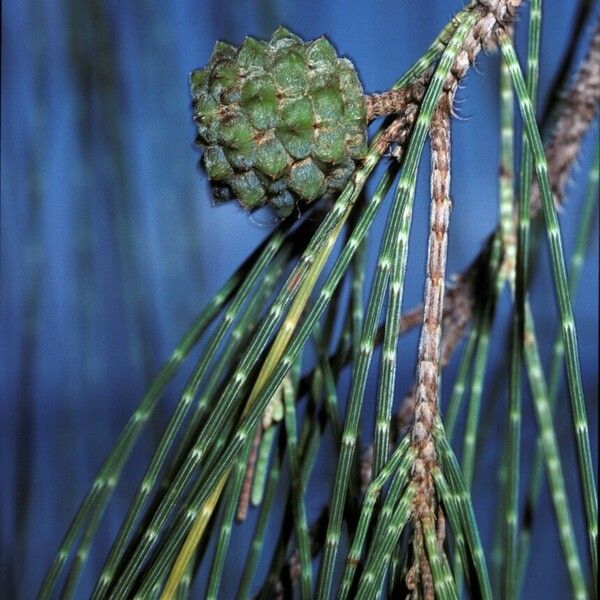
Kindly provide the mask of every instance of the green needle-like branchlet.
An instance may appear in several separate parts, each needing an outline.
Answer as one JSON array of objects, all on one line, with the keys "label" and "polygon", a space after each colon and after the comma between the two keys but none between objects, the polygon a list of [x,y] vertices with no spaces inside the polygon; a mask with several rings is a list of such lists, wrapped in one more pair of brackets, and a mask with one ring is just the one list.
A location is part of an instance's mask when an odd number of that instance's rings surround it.
[{"label": "green needle-like branchlet", "polygon": [[[240,423],[238,431],[222,454],[220,462],[207,476],[204,487],[195,499],[187,514],[173,530],[162,547],[161,552],[148,576],[150,582],[160,578],[162,572],[167,568],[183,534],[191,525],[192,518],[211,495],[221,476],[231,465],[236,454],[264,411],[272,395],[281,383],[286,373],[297,358],[303,346],[329,302],[332,294],[349,265],[357,246],[363,238],[377,211],[389,186],[389,177],[384,175],[377,189],[358,223],[351,239],[336,262],[314,305],[292,338],[286,351],[277,366],[253,404]],[[205,426],[208,433],[218,430],[221,417],[217,410],[211,417]],[[137,556],[132,557],[139,562],[150,549],[150,545],[138,547]],[[242,382],[234,380],[225,391],[221,401],[231,403],[227,392],[230,387],[234,389]],[[209,435],[199,440],[202,448],[209,443]],[[186,481],[192,472],[184,472],[180,478]],[[244,368],[244,360],[237,370]]]},{"label": "green needle-like branchlet", "polygon": [[382,587],[387,569],[393,552],[412,511],[412,503],[417,486],[412,482],[406,487],[399,501],[398,497],[401,491],[400,484],[405,484],[408,478],[398,474],[392,485],[380,514],[374,538],[377,542],[371,547],[365,568],[359,582],[356,598],[377,598]]},{"label": "green needle-like branchlet", "polygon": [[587,593],[578,553],[561,463],[559,449],[549,404],[546,383],[540,359],[531,309],[528,302],[525,307],[525,354],[528,373],[546,466],[550,488],[550,493],[553,503],[556,516],[560,540],[574,598],[581,600],[587,597]]},{"label": "green needle-like branchlet", "polygon": [[[577,237],[569,271],[569,290],[572,297],[574,295],[580,276],[593,219],[593,215],[598,203],[598,184],[600,173],[600,143],[596,149],[593,163],[589,175],[585,201],[581,214]],[[541,390],[537,396],[547,402],[551,424],[555,409],[562,370],[561,366],[564,356],[564,346],[560,330],[556,336],[552,349],[552,358],[546,396],[541,392],[545,392],[545,382],[541,380],[539,386]],[[546,428],[540,427],[540,432],[536,445],[526,503],[527,509],[531,514],[535,513],[541,492],[544,463],[548,454],[545,448],[547,444],[542,433]],[[528,561],[531,532],[529,528],[522,531],[520,543],[520,569],[522,574]],[[537,418],[539,422],[546,417],[544,404],[537,410],[545,413]],[[534,402],[536,397],[534,393]]]},{"label": "green needle-like branchlet", "polygon": [[[265,304],[269,299],[290,257],[290,249],[286,244],[276,255],[249,303],[236,324],[227,343],[220,354],[220,360],[210,369],[210,374],[197,402],[195,411],[190,419],[172,462],[173,466],[163,482],[163,488],[168,487],[176,475],[178,467],[182,464],[200,429],[209,407],[215,404],[218,399],[218,390],[229,370],[233,370],[246,345],[254,334]],[[210,465],[210,461],[206,460],[206,464]]]},{"label": "green needle-like branchlet", "polygon": [[438,422],[435,432],[435,438],[436,447],[441,459],[444,476],[440,470],[436,469],[433,474],[442,499],[448,510],[448,515],[459,550],[463,558],[463,568],[468,574],[470,565],[469,556],[475,569],[478,581],[480,595],[485,599],[492,598],[491,586],[485,558],[475,517],[470,495],[465,486],[456,457],[446,438],[442,425]]},{"label": "green needle-like branchlet", "polygon": [[397,349],[400,332],[398,325],[402,312],[402,301],[404,289],[404,283],[408,253],[410,224],[413,212],[408,208],[403,214],[391,255],[391,274],[388,293],[388,304],[385,323],[385,327],[381,358],[381,373],[376,406],[375,427],[373,451],[373,476],[377,475],[388,457],[389,449],[390,425],[395,387],[397,360]]},{"label": "green needle-like branchlet", "polygon": [[351,589],[356,571],[363,554],[363,550],[375,504],[388,480],[394,472],[399,473],[407,473],[410,465],[414,459],[415,453],[409,444],[409,438],[405,437],[395,450],[380,472],[369,485],[366,491],[358,523],[352,544],[346,560],[346,567],[337,600],[346,600]]},{"label": "green needle-like branchlet", "polygon": [[[500,245],[500,236],[496,235],[492,243],[489,262],[489,268],[492,279],[488,296],[477,319],[474,333],[476,338],[474,359],[466,426],[463,441],[461,467],[466,488],[470,493],[474,472],[475,460],[482,392],[488,359],[491,329],[494,316],[496,300],[501,290],[503,279],[500,269],[501,250]],[[458,553],[454,560],[454,576],[458,591],[462,586],[462,566]],[[448,440],[450,434],[446,433]]]},{"label": "green needle-like branchlet", "polygon": [[123,467],[136,441],[152,413],[164,389],[177,373],[181,365],[207,327],[243,281],[246,273],[264,248],[264,244],[254,252],[235,272],[215,295],[177,345],[171,356],[163,366],[122,432],[113,449],[102,465],[91,488],[82,502],[72,523],[42,584],[39,594],[40,600],[50,598],[57,581],[76,543],[78,535],[85,523],[90,511],[96,509],[99,513],[103,512],[118,481]]},{"label": "green needle-like branchlet", "polygon": [[291,376],[284,378],[283,387],[283,393],[285,417],[284,418],[287,437],[288,455],[290,467],[292,486],[292,510],[294,518],[296,537],[299,549],[300,563],[300,583],[301,599],[309,600],[311,596],[311,587],[312,573],[310,549],[310,542],[308,538],[308,529],[305,503],[303,498],[304,490],[301,486],[301,466],[298,448],[296,427],[295,388]]},{"label": "green needle-like branchlet", "polygon": [[458,600],[459,596],[457,590],[451,571],[442,547],[439,545],[434,526],[430,518],[423,521],[423,529],[429,564],[431,568],[436,596],[441,600]]},{"label": "green needle-like branchlet", "polygon": [[478,332],[477,324],[470,331],[466,346],[462,356],[456,379],[453,386],[452,392],[444,420],[444,425],[448,439],[452,440],[459,412],[465,392],[469,371],[477,344]]},{"label": "green needle-like branchlet", "polygon": [[219,325],[212,335],[198,364],[188,383],[160,441],[156,451],[141,482],[137,493],[124,520],[100,577],[98,586],[92,598],[103,598],[112,581],[114,572],[123,552],[126,542],[145,503],[153,491],[164,462],[201,383],[218,349],[226,334],[265,268],[269,265],[286,238],[282,230],[273,236],[252,268],[224,315]]},{"label": "green needle-like branchlet", "polygon": [[542,200],[542,205],[551,257],[553,273],[558,299],[561,327],[565,349],[569,387],[586,515],[588,527],[589,547],[592,563],[592,572],[595,581],[597,570],[597,497],[589,437],[589,430],[584,400],[576,332],[568,286],[559,225],[548,178],[548,170],[541,139],[535,120],[533,109],[511,41],[505,34],[499,32],[499,40],[503,56],[509,67],[514,89],[517,95],[530,147],[532,152]]},{"label": "green needle-like branchlet", "polygon": [[208,585],[205,596],[205,600],[214,600],[218,598],[226,555],[229,547],[238,501],[243,485],[247,461],[252,448],[252,439],[249,439],[245,447],[240,454],[232,470],[226,489],[223,514],[217,542],[217,546],[211,567]]},{"label": "green needle-like branchlet", "polygon": [[[510,599],[518,597],[518,540],[519,522],[520,453],[522,412],[521,405],[522,369],[524,352],[525,320],[525,307],[527,288],[529,249],[530,207],[532,160],[526,137],[524,134],[522,144],[518,214],[516,263],[514,282],[514,303],[511,348],[508,424],[507,469],[507,482],[505,514],[505,535],[503,570],[503,585],[504,597]],[[527,90],[531,105],[535,106],[537,82],[541,9],[541,0],[533,0],[531,4],[529,30]],[[510,74],[511,67],[507,65]]]}]

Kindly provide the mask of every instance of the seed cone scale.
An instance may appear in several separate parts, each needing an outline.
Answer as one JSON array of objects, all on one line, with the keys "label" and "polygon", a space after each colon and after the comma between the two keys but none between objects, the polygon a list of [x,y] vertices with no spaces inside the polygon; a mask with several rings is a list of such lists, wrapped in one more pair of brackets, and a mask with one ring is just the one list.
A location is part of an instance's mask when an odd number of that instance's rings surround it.
[{"label": "seed cone scale", "polygon": [[207,67],[191,72],[190,79],[194,118],[198,130],[197,142],[204,152],[203,163],[218,201],[237,198],[244,208],[251,210],[267,204],[283,217],[289,215],[297,204],[311,202],[320,197],[337,193],[343,189],[360,161],[367,153],[367,109],[362,87],[353,64],[347,59],[338,57],[335,48],[324,36],[307,43],[284,28],[278,28],[267,43],[248,36],[239,48],[220,42],[216,44]]}]

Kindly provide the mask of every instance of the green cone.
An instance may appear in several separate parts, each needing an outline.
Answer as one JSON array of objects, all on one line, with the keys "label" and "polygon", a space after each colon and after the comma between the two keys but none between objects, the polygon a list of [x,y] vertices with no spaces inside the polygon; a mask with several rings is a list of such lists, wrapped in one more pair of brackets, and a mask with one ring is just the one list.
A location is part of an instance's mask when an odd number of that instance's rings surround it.
[{"label": "green cone", "polygon": [[345,187],[355,168],[355,163],[367,154],[366,106],[360,81],[351,62],[338,57],[334,47],[323,36],[307,44],[284,28],[279,28],[267,43],[248,37],[239,49],[220,42],[216,44],[208,66],[191,72],[190,80],[194,117],[198,131],[197,143],[204,151],[204,165],[219,201],[236,197],[247,210],[268,204],[282,216],[290,214],[297,202],[309,203],[322,196],[336,193]]}]

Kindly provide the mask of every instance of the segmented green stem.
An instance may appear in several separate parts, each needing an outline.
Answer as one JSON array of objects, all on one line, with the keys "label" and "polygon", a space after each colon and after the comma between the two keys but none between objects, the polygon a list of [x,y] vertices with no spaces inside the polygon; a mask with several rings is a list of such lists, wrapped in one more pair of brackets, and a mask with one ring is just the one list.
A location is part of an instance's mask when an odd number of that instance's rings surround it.
[{"label": "segmented green stem", "polygon": [[[262,501],[254,533],[240,582],[237,594],[238,600],[247,600],[250,596],[250,587],[263,549],[266,530],[273,504],[275,500],[277,488],[279,481],[282,457],[281,447],[275,454],[269,472],[264,497]],[[269,431],[273,431],[272,438],[277,428],[275,425],[268,429],[263,438],[263,443]]]},{"label": "segmented green stem", "polygon": [[[302,347],[329,302],[332,294],[347,269],[357,247],[361,242],[377,211],[390,184],[389,175],[385,174],[360,219],[351,238],[339,257],[321,290],[313,307],[290,341],[287,349],[260,393],[240,423],[238,431],[222,454],[221,459],[207,475],[204,487],[195,498],[187,513],[174,528],[162,546],[159,554],[147,576],[148,585],[157,580],[169,565],[172,557],[197,513],[215,489],[221,475],[230,467],[235,456],[249,433],[249,428],[255,426],[266,407],[271,396],[280,384],[285,374],[299,354]],[[199,445],[192,452],[193,461],[179,477],[184,482],[189,476],[187,468],[193,469],[200,458],[197,453],[209,443],[210,432],[218,430],[221,417],[218,408],[211,416],[205,427],[208,436],[200,436]],[[243,359],[238,371],[220,399],[225,403],[231,403],[230,395],[244,380],[246,366]],[[144,558],[152,546],[147,543],[142,542],[132,558],[132,566]],[[366,171],[359,171],[362,175],[356,183],[360,188],[364,183],[361,178],[366,176]],[[155,516],[155,522],[165,517],[158,512]],[[273,313],[273,306],[268,314]],[[263,329],[268,320],[263,323]],[[150,529],[154,528],[151,522]]]},{"label": "segmented green stem", "polygon": [[475,455],[484,378],[486,371],[490,338],[491,320],[493,309],[487,311],[482,326],[480,336],[477,346],[470,392],[470,398],[466,428],[463,441],[461,468],[466,487],[470,489],[473,479],[475,460]]},{"label": "segmented green stem", "polygon": [[352,337],[353,341],[352,345],[354,361],[357,358],[363,324],[363,316],[364,312],[363,301],[366,255],[366,244],[364,241],[359,247],[353,262],[352,281],[352,295],[350,307],[352,314]]},{"label": "segmented green stem", "polygon": [[[521,409],[521,392],[522,368],[524,352],[525,316],[525,308],[527,288],[529,251],[530,208],[532,165],[532,156],[529,150],[526,134],[523,134],[520,173],[520,182],[518,212],[517,251],[514,285],[514,306],[511,348],[511,360],[509,396],[507,465],[508,469],[505,516],[505,537],[503,578],[505,597],[516,598],[518,590],[518,534],[520,463]],[[530,8],[530,17],[528,37],[527,78],[527,90],[530,106],[534,107],[537,89],[541,16],[541,0],[532,0]],[[510,75],[511,67],[507,61],[507,67]]]},{"label": "segmented green stem", "polygon": [[[527,260],[529,253],[528,229],[529,223],[533,159],[524,133],[523,137],[520,174],[520,192],[517,272],[522,268],[521,276],[517,276],[515,283],[515,293],[517,300],[523,303],[523,345],[536,413],[540,427],[540,436],[544,444],[552,496],[559,529],[559,533],[564,552],[574,597],[583,598],[586,594],[571,522],[551,415],[548,407],[545,382],[537,348],[533,320],[526,292]],[[530,9],[529,42],[528,48],[527,91],[533,107],[537,93],[540,30],[541,26],[541,0],[533,0]],[[513,592],[515,596],[519,596],[519,586],[521,579],[517,571]]]},{"label": "segmented green stem", "polygon": [[375,427],[372,466],[372,477],[376,477],[388,457],[390,442],[390,425],[394,397],[396,373],[397,349],[400,330],[398,326],[402,312],[402,302],[408,252],[408,236],[412,214],[410,210],[404,214],[397,237],[394,243],[391,258],[391,275],[389,287],[389,294],[381,359],[381,371],[376,406]]},{"label": "segmented green stem", "polygon": [[394,472],[403,473],[407,472],[414,459],[415,454],[409,444],[409,438],[405,437],[396,448],[377,476],[371,482],[366,491],[357,527],[350,550],[346,559],[346,566],[338,596],[338,600],[344,600],[348,597],[356,571],[362,557],[365,542],[374,508],[383,488]]},{"label": "segmented green stem", "polygon": [[[494,237],[496,242],[501,240],[503,258],[497,284],[500,290],[505,281],[509,282],[514,295],[517,255],[517,244],[515,228],[514,152],[514,96],[508,66],[502,61],[500,67],[500,101],[501,141],[500,145],[499,210],[500,234],[495,233]],[[504,578],[499,574],[506,562],[505,548],[506,539],[505,517],[507,510],[509,493],[508,486],[508,444],[509,424],[503,436],[499,476],[500,497],[498,505],[492,554],[493,575],[498,589],[505,587]]]},{"label": "segmented green stem", "polygon": [[458,600],[459,596],[457,590],[454,580],[442,547],[439,546],[434,526],[430,517],[422,521],[423,529],[429,564],[431,568],[436,595],[441,600]]},{"label": "segmented green stem", "polygon": [[576,332],[568,288],[560,230],[548,178],[548,171],[541,140],[536,124],[532,106],[511,41],[506,35],[500,32],[499,39],[503,56],[509,66],[514,89],[517,95],[529,143],[533,154],[536,172],[540,189],[547,236],[550,248],[553,273],[558,299],[562,334],[565,346],[568,379],[585,508],[588,527],[589,545],[594,581],[597,573],[597,499],[586,412],[582,386]]},{"label": "segmented green stem", "polygon": [[283,392],[285,415],[285,424],[287,437],[288,455],[290,464],[292,495],[292,511],[294,518],[296,537],[299,550],[300,562],[300,583],[301,599],[309,600],[311,596],[311,587],[312,573],[310,549],[310,542],[308,536],[308,528],[306,514],[306,508],[303,497],[305,491],[301,486],[301,467],[298,449],[296,427],[295,394],[293,385],[290,377],[285,377],[283,384]]},{"label": "segmented green stem", "polygon": [[504,512],[504,533],[502,574],[503,590],[503,597],[509,599],[516,598],[517,568],[517,561],[518,511],[520,468],[521,403],[521,371],[522,349],[522,317],[518,316],[522,311],[516,303],[515,308],[513,330],[512,336],[514,340],[511,349],[511,372],[509,394],[507,449],[507,473]]},{"label": "segmented green stem", "polygon": [[[526,81],[526,90],[531,103],[533,113],[535,114],[535,110],[537,95],[539,68],[540,34],[541,30],[542,6],[542,0],[531,0],[530,7],[530,16],[528,36],[527,70]],[[533,157],[530,151],[527,136],[524,132],[522,139],[522,149],[520,171],[520,196],[524,196],[529,203],[531,196],[532,177],[533,165]]]},{"label": "segmented green stem", "polygon": [[[593,222],[593,214],[598,203],[598,191],[600,175],[600,144],[597,144],[592,165],[589,174],[585,202],[581,214],[575,248],[571,258],[571,265],[568,282],[569,292],[572,297],[578,285]],[[564,358],[564,343],[559,330],[554,343],[548,386],[551,407],[554,408],[559,391],[562,372],[562,362]]]},{"label": "segmented green stem", "polygon": [[459,367],[456,379],[453,386],[452,392],[444,420],[444,425],[448,439],[452,440],[459,412],[464,395],[468,376],[477,342],[478,334],[478,327],[473,327],[470,331],[466,346]]},{"label": "segmented green stem", "polygon": [[[391,488],[380,514],[374,538],[377,542],[370,550],[366,566],[359,583],[356,598],[377,598],[384,581],[385,575],[392,553],[396,546],[403,530],[409,519],[412,511],[412,503],[416,489],[415,483],[410,483],[406,488],[399,501],[397,501],[399,493],[395,494]],[[405,483],[408,477],[404,477],[401,482]]]},{"label": "segmented green stem", "polygon": [[[291,249],[285,244],[272,261],[272,266],[264,276],[259,287],[253,295],[244,313],[236,324],[227,343],[223,349],[216,364],[212,366],[209,377],[197,403],[196,409],[187,426],[172,463],[173,467],[169,472],[169,476],[163,483],[163,488],[169,488],[187,454],[198,434],[203,420],[209,407],[218,401],[217,391],[223,384],[224,374],[236,364],[246,345],[256,329],[257,323],[267,301],[271,295],[274,287],[280,279],[281,274],[289,259]],[[210,465],[208,458],[205,462]]]},{"label": "segmented green stem", "polygon": [[[354,450],[356,445],[360,412],[372,350],[374,346],[374,339],[386,281],[390,265],[388,254],[385,259],[380,258],[364,325],[361,346],[361,350],[356,368],[353,373],[353,385],[348,405],[345,424],[341,439],[340,456],[336,473],[331,511],[324,555],[320,573],[317,595],[321,597],[328,597],[336,551],[339,538],[348,483],[350,476],[350,467],[354,458]],[[391,236],[392,227],[388,226],[384,239],[382,255],[386,248],[386,244]],[[359,386],[354,382],[360,381]]]},{"label": "segmented green stem", "polygon": [[235,463],[228,481],[222,520],[217,542],[217,546],[211,567],[208,585],[205,596],[205,600],[214,600],[218,598],[226,555],[228,550],[238,502],[244,481],[246,465],[252,448],[253,439],[249,439]]},{"label": "segmented green stem", "polygon": [[[460,513],[458,500],[454,493],[450,488],[439,467],[432,472],[435,480],[437,493],[444,507],[444,512],[452,529],[455,545],[455,549],[462,562],[461,573],[465,572],[469,578],[470,573],[468,569],[464,571],[464,565],[470,566],[471,562],[465,537],[463,531],[463,525]],[[469,581],[469,590],[474,588],[473,582]]]},{"label": "segmented green stem", "polygon": [[71,598],[75,594],[80,575],[87,561],[91,545],[104,512],[104,507],[107,502],[107,498],[110,494],[110,489],[105,489],[93,511],[87,527],[82,537],[79,547],[76,552],[63,589],[60,598]]},{"label": "segmented green stem", "polygon": [[432,472],[439,493],[447,509],[447,513],[454,533],[458,548],[463,558],[463,568],[468,574],[470,565],[466,549],[468,548],[475,570],[479,585],[479,592],[484,600],[492,598],[491,585],[470,495],[463,482],[459,466],[453,451],[446,438],[441,422],[437,420],[434,438],[437,451],[441,459],[443,472],[447,475],[447,479],[437,467]]},{"label": "segmented green stem", "polygon": [[398,588],[402,575],[402,571],[404,555],[404,550],[401,537],[397,543],[395,548],[392,553],[388,570],[387,595],[388,598],[392,598],[396,597]]},{"label": "segmented green stem", "polygon": [[[490,282],[492,286],[480,316],[477,320],[476,331],[477,342],[474,360],[466,427],[463,440],[461,468],[466,489],[470,492],[474,471],[476,446],[478,431],[482,392],[488,360],[491,329],[493,321],[496,300],[501,290],[503,282],[503,277],[500,271],[500,249],[499,236],[497,236],[492,248],[489,265],[490,273],[495,280]],[[462,586],[462,566],[459,555],[455,555],[454,564],[454,576],[457,588],[460,592]]]},{"label": "segmented green stem", "polygon": [[[508,473],[510,506],[506,516],[507,536],[505,579],[510,584],[508,597],[516,597],[518,593],[518,530],[519,488],[518,473],[513,472],[520,464],[519,449],[520,433],[521,407],[515,403],[520,402],[521,370],[524,350],[525,320],[525,309],[527,288],[529,250],[529,232],[532,167],[533,159],[528,145],[527,136],[523,133],[521,160],[517,244],[517,257],[515,285],[515,313],[511,359],[511,390],[515,395],[511,394],[511,405],[509,411],[509,444]],[[530,17],[528,41],[527,74],[527,92],[533,111],[536,103],[538,75],[540,30],[541,22],[541,0],[532,0],[530,8]]]},{"label": "segmented green stem", "polygon": [[525,339],[525,354],[530,385],[540,432],[539,438],[543,448],[551,495],[557,520],[558,530],[562,548],[574,598],[581,600],[587,597],[585,583],[579,559],[561,464],[559,451],[550,408],[544,374],[539,355],[531,309],[528,302],[526,306],[525,323],[526,332]]},{"label": "segmented green stem", "polygon": [[[186,485],[195,469],[197,469],[220,428],[221,423],[228,413],[235,409],[235,400],[243,388],[253,362],[267,343],[268,339],[287,303],[294,295],[298,285],[294,279],[288,279],[286,286],[275,302],[254,338],[216,408],[211,414],[197,443],[190,453],[163,501],[154,515],[141,543],[137,547],[115,589],[117,599],[128,592],[140,567],[150,551],[171,509],[172,504]],[[304,259],[294,272],[300,269],[300,278],[306,275],[314,255],[311,253],[305,254]],[[195,512],[190,510],[188,518]],[[334,208],[331,214],[336,212]]]},{"label": "segmented green stem", "polygon": [[[507,435],[507,486],[504,495],[504,536],[502,572],[502,585],[503,597],[509,599],[515,598],[517,593],[518,528],[520,471],[521,415],[521,396],[524,330],[524,310],[527,281],[529,250],[529,218],[531,162],[524,137],[518,209],[518,216],[516,264],[509,274],[509,279],[514,282],[514,296],[509,381],[509,399]],[[529,39],[529,47],[531,52],[532,30],[535,15],[539,10],[539,4],[535,10],[533,1],[531,8]],[[514,246],[507,241],[505,248],[510,252]],[[508,72],[510,67],[506,64]]]},{"label": "segmented green stem", "polygon": [[85,523],[89,513],[96,507],[99,513],[103,513],[112,493],[118,482],[123,467],[136,441],[150,417],[166,385],[171,381],[205,329],[222,308],[242,282],[248,270],[263,250],[263,246],[255,251],[235,272],[211,300],[179,342],[173,352],[156,377],[119,437],[115,445],[98,472],[91,487],[81,504],[65,536],[40,589],[39,596],[40,600],[46,600],[50,598],[56,584],[77,541],[78,534]]},{"label": "segmented green stem", "polygon": [[[593,221],[593,214],[598,202],[598,184],[600,176],[600,144],[597,144],[593,162],[589,174],[585,202],[581,213],[574,253],[572,254],[569,275],[569,293],[573,296],[578,284]],[[544,443],[541,434],[537,438],[526,503],[527,510],[530,514],[534,514],[540,497],[545,457]],[[553,344],[552,356],[548,384],[548,404],[551,418],[555,411],[556,403],[562,372],[562,362],[564,358],[564,346],[560,330],[558,331]],[[521,572],[523,572],[529,554],[530,528],[522,531],[520,543],[520,552]]]},{"label": "segmented green stem", "polygon": [[266,246],[228,307],[221,321],[211,337],[196,368],[190,378],[160,441],[120,529],[99,579],[98,585],[92,597],[96,599],[103,598],[112,582],[115,570],[123,554],[127,540],[147,500],[153,491],[160,472],[187,413],[192,404],[198,389],[226,334],[261,275],[281,247],[285,238],[284,231],[275,234]]},{"label": "segmented green stem", "polygon": [[[385,282],[390,266],[388,257],[386,262],[379,261],[376,275],[364,325],[360,352],[355,370],[353,372],[353,384],[348,405],[346,419],[341,439],[340,456],[336,473],[332,503],[324,556],[321,567],[317,595],[321,597],[328,597],[330,588],[332,565],[328,565],[335,557],[335,551],[331,546],[332,531],[337,530],[336,549],[339,536],[351,465],[353,461],[358,429],[358,422],[370,356],[366,357],[364,348],[369,347],[372,351],[374,339]],[[387,227],[383,247],[389,242],[391,227]],[[359,377],[362,389],[358,390],[355,382]]]}]

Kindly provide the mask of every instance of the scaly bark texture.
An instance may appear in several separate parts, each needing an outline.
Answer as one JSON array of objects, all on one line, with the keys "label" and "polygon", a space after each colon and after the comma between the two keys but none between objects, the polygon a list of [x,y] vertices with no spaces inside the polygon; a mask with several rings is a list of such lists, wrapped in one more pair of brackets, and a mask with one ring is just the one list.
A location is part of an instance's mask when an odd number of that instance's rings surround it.
[{"label": "scaly bark texture", "polygon": [[425,552],[421,520],[432,519],[435,514],[435,489],[432,474],[433,469],[436,465],[436,455],[433,437],[434,423],[438,408],[438,388],[441,348],[441,334],[447,251],[447,237],[451,205],[449,193],[450,179],[450,97],[445,95],[433,116],[430,132],[432,164],[431,177],[431,204],[430,227],[423,319],[416,372],[417,377],[414,419],[411,435],[417,454],[412,471],[413,481],[418,485],[414,501],[415,538],[414,542],[415,556],[414,568],[418,568],[418,578],[425,598],[433,598],[434,594],[431,575]]},{"label": "scaly bark texture", "polygon": [[[585,57],[577,71],[572,83],[564,94],[563,100],[556,110],[557,118],[551,138],[546,147],[550,184],[557,203],[563,203],[565,187],[580,150],[583,139],[591,124],[598,113],[600,105],[600,20],[592,37]],[[465,309],[472,308],[475,304],[473,279],[481,276],[480,270],[485,268],[486,262],[483,258],[487,251],[487,245],[468,271],[458,276],[459,286],[451,287],[446,293],[445,304],[448,308],[448,319],[457,325],[450,330],[445,328],[443,337],[450,336],[456,338],[456,343],[449,345],[449,358],[458,342],[461,338],[472,315],[472,310],[467,313]],[[531,212],[534,217],[540,212],[541,204],[539,189],[535,180],[532,189]]]},{"label": "scaly bark texture", "polygon": [[[583,139],[598,112],[600,105],[600,21],[591,39],[587,53],[556,111],[557,118],[552,137],[546,147],[550,183],[557,203],[562,203],[566,184],[580,150]],[[445,293],[441,364],[442,368],[448,363],[470,323],[477,300],[475,296],[476,280],[484,279],[484,271],[487,265],[488,243],[465,273],[457,275]],[[413,385],[396,416],[396,436],[405,427],[410,425],[415,404],[415,388]],[[403,315],[399,327],[402,332],[418,324],[416,317],[423,308],[419,307]],[[534,217],[540,212],[541,204],[537,180],[532,188],[531,212]]]},{"label": "scaly bark texture", "polygon": [[[456,347],[461,340],[470,322],[476,300],[475,288],[476,284],[475,275],[482,271],[480,263],[484,262],[483,256],[487,257],[487,253],[474,262],[465,273],[454,277],[445,291],[443,306],[442,333],[439,362],[440,370],[444,368],[450,360]],[[402,431],[412,423],[416,401],[416,382],[406,395],[402,404],[394,419],[394,428],[392,432],[392,439],[394,443],[398,440]],[[401,326],[404,331],[422,322],[423,307],[421,306],[403,316]]]},{"label": "scaly bark texture", "polygon": [[[390,90],[385,92],[366,95],[365,99],[367,107],[367,119],[371,120],[376,118],[382,116],[404,113],[409,103],[414,102],[418,102],[422,99],[424,92],[424,88],[419,90],[417,86],[412,85],[404,88]],[[427,72],[431,75],[432,71]]]}]

